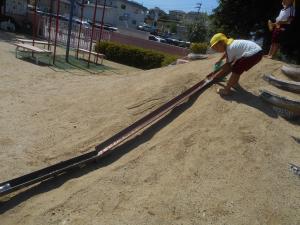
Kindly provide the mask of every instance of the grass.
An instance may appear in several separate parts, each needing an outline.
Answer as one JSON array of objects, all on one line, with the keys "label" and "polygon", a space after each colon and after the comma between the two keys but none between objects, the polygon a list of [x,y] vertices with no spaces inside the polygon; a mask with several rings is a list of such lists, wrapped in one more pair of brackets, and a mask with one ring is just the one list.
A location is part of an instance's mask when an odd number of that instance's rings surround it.
[{"label": "grass", "polygon": [[[39,66],[49,66],[51,67],[55,69],[63,70],[67,71],[72,70],[84,70],[90,73],[101,73],[105,71],[110,71],[114,69],[112,68],[104,65],[98,64],[93,63],[93,56],[91,56],[91,61],[89,67],[88,66],[88,61],[85,59],[81,58],[77,59],[74,55],[75,55],[74,52],[70,53],[69,58],[69,62],[66,62],[65,55],[56,55],[55,59],[55,63],[53,65],[53,57],[49,58],[49,56],[44,55],[39,57]],[[18,52],[18,58],[34,63],[35,63],[35,59],[36,58],[32,57],[32,53],[26,52]],[[50,66],[49,64],[49,59],[51,63]]]}]

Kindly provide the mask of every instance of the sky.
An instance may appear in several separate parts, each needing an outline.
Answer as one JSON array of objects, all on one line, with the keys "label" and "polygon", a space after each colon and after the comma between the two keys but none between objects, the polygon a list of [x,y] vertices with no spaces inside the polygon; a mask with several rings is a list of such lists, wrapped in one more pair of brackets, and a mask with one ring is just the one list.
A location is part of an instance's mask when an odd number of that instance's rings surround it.
[{"label": "sky", "polygon": [[182,10],[186,12],[192,11],[196,11],[199,9],[196,9],[197,3],[201,3],[202,1],[202,7],[201,12],[204,12],[211,13],[212,9],[216,8],[218,5],[218,0],[168,0],[133,0],[136,2],[143,4],[145,7],[150,8],[158,7],[162,9],[167,12],[170,10]]}]

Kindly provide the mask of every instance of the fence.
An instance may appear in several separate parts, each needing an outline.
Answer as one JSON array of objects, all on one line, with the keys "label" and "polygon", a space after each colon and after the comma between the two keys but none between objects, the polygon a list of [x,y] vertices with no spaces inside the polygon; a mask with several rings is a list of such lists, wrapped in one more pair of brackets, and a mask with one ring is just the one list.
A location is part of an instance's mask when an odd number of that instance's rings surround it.
[{"label": "fence", "polygon": [[[89,50],[91,39],[92,33],[92,29],[91,27],[87,27],[84,25],[82,25],[81,30],[81,34],[79,35],[80,28],[80,24],[78,24],[74,22],[72,27],[70,39],[70,47],[73,48],[77,48],[78,46],[78,40],[79,42],[79,48]],[[50,18],[48,17],[43,17],[42,22],[43,26],[42,29],[42,37],[45,39],[49,40],[49,33],[50,35],[50,41],[53,42],[55,41],[56,31],[56,20],[54,17],[52,20],[51,27],[50,24]],[[57,43],[65,46],[67,45],[68,35],[68,28],[69,22],[67,21],[59,20],[59,23],[57,35]],[[101,29],[94,27],[93,41],[99,40],[100,38]],[[111,35],[109,31],[103,30],[102,33],[102,40],[110,40]],[[79,41],[79,37],[80,35],[80,39]]]},{"label": "fence", "polygon": [[[188,49],[166,44],[142,39],[138,37],[131,36],[120,33],[103,30],[101,40],[112,41],[123,44],[131,45],[143,48],[155,50],[163,52],[174,55],[183,56],[187,55],[190,51]],[[80,25],[74,22],[71,33],[70,42],[70,47],[76,49],[77,49],[79,40],[79,48],[89,50],[92,33],[92,28],[82,25],[80,37],[80,41],[79,36]],[[42,27],[42,37],[47,40],[49,40],[49,33],[50,35],[50,41],[53,42],[55,41],[56,29],[56,21],[54,17],[53,17],[50,30],[50,17],[43,17],[40,24]],[[57,43],[66,46],[68,38],[68,21],[59,20],[59,24],[57,36]],[[100,40],[101,29],[94,27],[93,41]]]}]

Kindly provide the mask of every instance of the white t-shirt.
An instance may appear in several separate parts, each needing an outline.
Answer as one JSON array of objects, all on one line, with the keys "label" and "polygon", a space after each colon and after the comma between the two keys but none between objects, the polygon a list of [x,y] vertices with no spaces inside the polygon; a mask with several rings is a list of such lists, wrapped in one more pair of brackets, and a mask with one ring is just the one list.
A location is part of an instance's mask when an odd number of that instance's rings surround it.
[{"label": "white t-shirt", "polygon": [[230,63],[243,57],[249,57],[259,52],[260,51],[262,51],[262,48],[254,42],[246,40],[234,40],[227,48],[226,50],[228,62]]},{"label": "white t-shirt", "polygon": [[287,20],[291,17],[295,17],[295,8],[292,6],[288,6],[290,7],[285,8],[280,11],[279,15],[276,19],[276,22],[283,21],[289,21]]}]

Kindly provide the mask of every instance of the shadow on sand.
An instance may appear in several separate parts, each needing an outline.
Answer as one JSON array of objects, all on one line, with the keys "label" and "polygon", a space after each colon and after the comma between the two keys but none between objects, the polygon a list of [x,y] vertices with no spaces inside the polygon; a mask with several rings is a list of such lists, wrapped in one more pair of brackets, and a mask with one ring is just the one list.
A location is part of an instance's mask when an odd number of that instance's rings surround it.
[{"label": "shadow on sand", "polygon": [[[278,118],[278,117],[277,113],[258,96],[255,95],[250,92],[249,92],[239,85],[235,88],[235,92],[228,96],[221,96],[224,100],[231,101],[235,101],[235,102],[244,104],[254,108],[260,111],[273,118]],[[223,84],[219,84],[219,85],[224,86]]]}]

